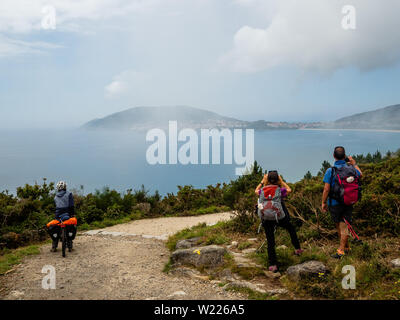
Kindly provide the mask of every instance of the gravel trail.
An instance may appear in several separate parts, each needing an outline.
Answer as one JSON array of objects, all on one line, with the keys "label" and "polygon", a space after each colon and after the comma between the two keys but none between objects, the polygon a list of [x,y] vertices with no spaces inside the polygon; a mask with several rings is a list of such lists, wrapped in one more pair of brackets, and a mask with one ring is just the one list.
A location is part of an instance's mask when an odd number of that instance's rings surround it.
[{"label": "gravel trail", "polygon": [[[184,278],[166,274],[162,271],[169,258],[169,253],[164,244],[168,236],[178,231],[201,223],[214,224],[219,221],[230,219],[231,213],[220,213],[193,217],[177,217],[139,220],[103,229],[81,234],[75,239],[73,252],[67,252],[67,258],[62,258],[60,249],[55,253],[50,252],[50,244],[42,245],[40,254],[28,257],[12,272],[0,278],[0,299],[178,299],[240,299],[241,295],[231,292],[227,292],[211,282],[197,279]],[[46,274],[42,273],[42,268],[46,265],[54,266],[56,273],[56,289],[46,290],[42,288],[42,279]]]}]

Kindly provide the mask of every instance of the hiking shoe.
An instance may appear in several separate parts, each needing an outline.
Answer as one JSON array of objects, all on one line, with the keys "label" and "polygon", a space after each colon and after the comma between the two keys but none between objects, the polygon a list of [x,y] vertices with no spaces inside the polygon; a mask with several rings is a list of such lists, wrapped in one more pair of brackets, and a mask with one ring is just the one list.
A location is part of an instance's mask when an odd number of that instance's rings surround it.
[{"label": "hiking shoe", "polygon": [[342,251],[338,249],[336,253],[332,255],[331,256],[331,257],[336,259],[340,259],[345,255],[344,251]]},{"label": "hiking shoe", "polygon": [[270,266],[268,270],[271,272],[275,273],[279,270],[278,269],[276,265],[271,265],[273,266]]},{"label": "hiking shoe", "polygon": [[294,253],[295,255],[299,256],[305,251],[302,249],[296,249]]}]

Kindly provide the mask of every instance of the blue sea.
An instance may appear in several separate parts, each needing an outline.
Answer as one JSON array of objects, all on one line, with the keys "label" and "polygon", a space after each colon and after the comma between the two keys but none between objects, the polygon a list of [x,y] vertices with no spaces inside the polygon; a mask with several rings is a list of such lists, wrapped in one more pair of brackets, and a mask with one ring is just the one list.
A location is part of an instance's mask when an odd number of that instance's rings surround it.
[{"label": "blue sea", "polygon": [[[235,172],[236,164],[228,165],[183,165],[179,164],[149,165],[146,160],[146,150],[152,144],[145,141],[145,135],[132,132],[112,132],[78,130],[0,130],[0,189],[15,193],[16,188],[25,184],[41,183],[43,177],[51,181],[66,180],[71,188],[84,187],[84,194],[106,186],[122,191],[129,189],[138,189],[142,184],[153,193],[157,189],[162,195],[171,192],[176,193],[178,185],[192,185],[196,187],[203,187],[220,182],[228,182],[236,177]],[[388,150],[394,151],[400,148],[400,132],[356,131],[321,130],[281,130],[273,131],[255,132],[255,159],[265,170],[277,169],[289,182],[294,182],[302,178],[309,169],[315,175],[320,168],[323,161],[327,160],[333,163],[332,152],[335,145],[343,145],[349,155],[379,151],[385,154]]]}]

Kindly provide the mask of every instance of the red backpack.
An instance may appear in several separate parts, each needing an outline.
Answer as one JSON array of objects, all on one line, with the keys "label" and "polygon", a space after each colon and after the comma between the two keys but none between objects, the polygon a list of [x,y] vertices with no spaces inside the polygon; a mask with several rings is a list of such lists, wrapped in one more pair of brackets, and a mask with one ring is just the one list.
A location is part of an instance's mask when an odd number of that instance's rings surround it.
[{"label": "red backpack", "polygon": [[334,184],[330,192],[329,197],[336,200],[340,203],[345,205],[350,206],[354,204],[361,199],[361,191],[359,182],[359,178],[356,170],[353,166],[345,164],[347,165],[339,168],[335,167],[331,167],[332,173],[331,183],[334,180]]},{"label": "red backpack", "polygon": [[276,220],[277,222],[285,217],[285,213],[282,207],[281,187],[274,185],[268,185],[261,189],[261,191],[258,202],[258,215],[262,221],[267,220]]}]

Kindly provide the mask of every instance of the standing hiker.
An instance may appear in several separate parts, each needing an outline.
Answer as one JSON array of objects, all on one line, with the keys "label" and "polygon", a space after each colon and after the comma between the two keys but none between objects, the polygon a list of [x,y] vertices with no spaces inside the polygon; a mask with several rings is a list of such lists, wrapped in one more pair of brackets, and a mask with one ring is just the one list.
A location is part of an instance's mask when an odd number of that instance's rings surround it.
[{"label": "standing hiker", "polygon": [[346,157],[345,151],[344,147],[339,146],[335,147],[333,155],[335,159],[334,166],[328,169],[325,174],[323,180],[325,184],[322,199],[322,211],[327,212],[329,207],[329,209],[332,219],[335,223],[340,241],[340,245],[336,253],[331,256],[338,259],[343,257],[345,253],[348,253],[350,249],[348,241],[349,236],[346,223],[352,223],[352,216],[353,204],[357,202],[360,196],[359,181],[362,174],[360,168],[356,165],[356,161],[350,156]]},{"label": "standing hiker", "polygon": [[268,246],[269,271],[276,272],[278,271],[275,247],[275,236],[274,234],[277,226],[280,226],[284,228],[290,233],[291,241],[295,249],[294,254],[299,255],[304,251],[300,248],[300,244],[295,230],[289,219],[289,214],[283,200],[292,189],[285,183],[277,171],[269,171],[255,190],[256,195],[259,196],[258,205],[258,214],[261,219],[266,235]]}]

